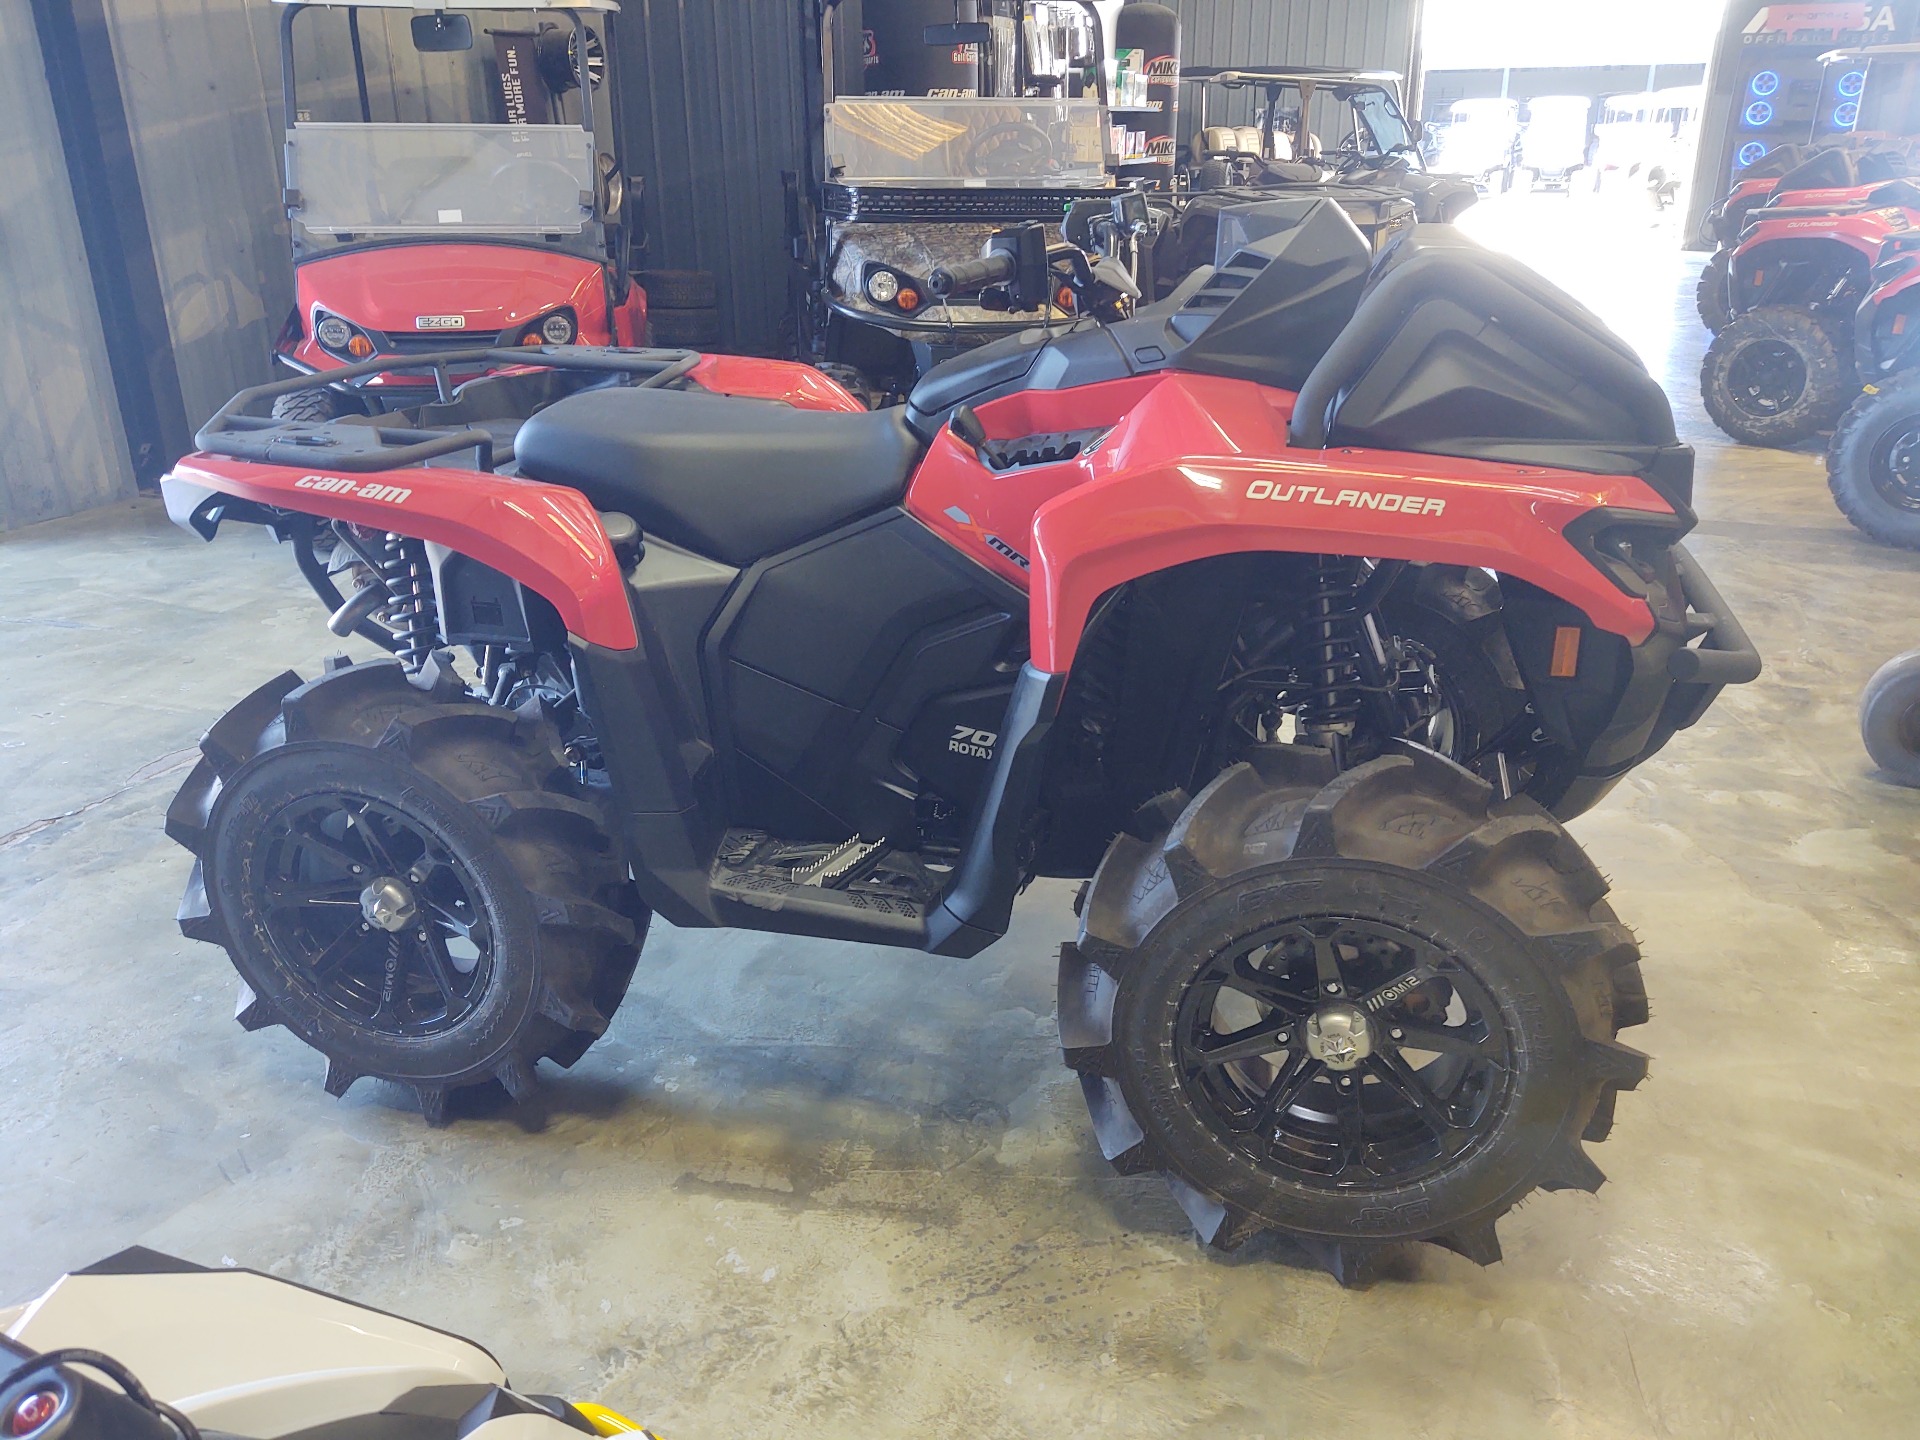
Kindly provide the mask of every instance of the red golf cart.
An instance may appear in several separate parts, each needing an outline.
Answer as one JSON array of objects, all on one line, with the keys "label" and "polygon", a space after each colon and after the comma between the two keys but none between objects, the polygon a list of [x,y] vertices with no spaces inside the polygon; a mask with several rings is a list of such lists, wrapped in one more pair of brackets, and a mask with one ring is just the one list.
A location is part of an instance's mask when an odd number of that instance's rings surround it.
[{"label": "red golf cart", "polygon": [[[288,368],[311,374],[445,348],[450,341],[485,346],[640,345],[647,339],[647,296],[629,273],[633,201],[621,161],[613,80],[601,31],[616,0],[526,0],[512,7],[455,0],[279,0],[286,135],[285,192],[295,260],[295,306],[275,349]],[[414,373],[370,373],[283,397],[290,419],[381,412],[415,401],[437,378]]]}]

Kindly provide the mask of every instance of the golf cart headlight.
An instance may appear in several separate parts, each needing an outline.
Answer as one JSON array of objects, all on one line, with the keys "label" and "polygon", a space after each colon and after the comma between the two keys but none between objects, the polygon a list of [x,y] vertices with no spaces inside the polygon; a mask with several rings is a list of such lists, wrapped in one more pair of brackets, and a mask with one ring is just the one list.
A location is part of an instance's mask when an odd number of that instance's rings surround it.
[{"label": "golf cart headlight", "polygon": [[866,290],[869,298],[879,304],[888,305],[892,304],[899,292],[899,281],[896,275],[890,271],[884,269],[873,272],[866,281]]},{"label": "golf cart headlight", "polygon": [[355,333],[354,327],[342,318],[332,315],[324,315],[316,322],[315,335],[321,345],[329,350],[346,351]]},{"label": "golf cart headlight", "polygon": [[539,327],[539,333],[545,342],[552,345],[564,345],[572,343],[576,334],[576,326],[571,316],[561,312],[557,312],[544,318]]}]

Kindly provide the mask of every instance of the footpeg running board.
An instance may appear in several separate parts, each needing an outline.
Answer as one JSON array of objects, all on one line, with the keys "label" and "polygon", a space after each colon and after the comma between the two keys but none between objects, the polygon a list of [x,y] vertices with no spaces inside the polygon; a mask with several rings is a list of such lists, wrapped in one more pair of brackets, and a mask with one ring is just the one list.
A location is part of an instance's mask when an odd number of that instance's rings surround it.
[{"label": "footpeg running board", "polygon": [[[757,831],[730,830],[722,842],[708,877],[715,908],[724,922],[743,928],[925,948],[930,916],[941,900],[937,886],[928,885],[915,894],[896,874],[885,878],[876,872],[893,849],[883,841],[867,842],[855,837],[836,846],[797,845]],[[902,855],[896,869],[919,870],[917,859]]]}]

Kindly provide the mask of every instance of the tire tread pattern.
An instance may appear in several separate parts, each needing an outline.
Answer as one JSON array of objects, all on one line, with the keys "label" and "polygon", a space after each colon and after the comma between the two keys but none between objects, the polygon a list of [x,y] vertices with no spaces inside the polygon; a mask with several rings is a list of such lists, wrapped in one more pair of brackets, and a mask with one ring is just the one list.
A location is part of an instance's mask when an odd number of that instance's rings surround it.
[{"label": "tire tread pattern", "polygon": [[[1177,905],[1248,872],[1303,859],[1380,859],[1451,881],[1504,915],[1523,935],[1544,972],[1558,977],[1588,1041],[1576,1057],[1578,1098],[1568,1131],[1536,1158],[1528,1183],[1493,1212],[1436,1231],[1399,1237],[1430,1241],[1484,1265],[1501,1258],[1495,1222],[1530,1189],[1597,1189],[1605,1177],[1581,1147],[1610,1131],[1617,1091],[1635,1088],[1647,1072],[1647,1057],[1615,1040],[1618,1031],[1648,1018],[1637,943],[1606,904],[1607,883],[1575,841],[1542,808],[1525,799],[1498,801],[1485,781],[1429,751],[1405,744],[1396,752],[1335,775],[1323,752],[1278,745],[1222,773],[1170,820],[1164,800],[1142,811],[1134,827],[1158,832],[1157,840],[1123,833],[1105,855],[1087,894],[1079,937],[1061,948],[1058,1004],[1065,1059],[1079,1077],[1103,1155],[1120,1174],[1162,1173],[1204,1244],[1228,1250],[1269,1226],[1180,1173],[1178,1157],[1162,1153],[1131,1112],[1116,1077],[1129,1062],[1116,1036],[1115,1009],[1120,987],[1146,938]],[[1367,1284],[1394,1242],[1293,1234],[1292,1240],[1345,1285]],[[1422,837],[1410,838],[1367,826],[1367,813],[1412,792],[1443,820]]]},{"label": "tire tread pattern", "polygon": [[[393,661],[332,664],[320,679],[306,683],[287,671],[243,700],[209,730],[201,745],[203,756],[168,809],[167,833],[196,857],[178,917],[183,935],[223,947],[242,977],[235,1019],[248,1031],[288,1022],[250,987],[238,949],[209,902],[204,870],[220,823],[220,788],[242,765],[285,745],[314,741],[394,752],[479,814],[532,899],[540,986],[519,1031],[483,1072],[454,1075],[432,1085],[397,1076],[378,1076],[413,1086],[429,1124],[444,1123],[451,1091],[496,1079],[516,1100],[532,1093],[538,1060],[570,1066],[603,1034],[631,978],[649,919],[634,897],[611,829],[596,808],[574,791],[558,733],[545,719],[492,708],[468,698],[448,669],[432,661],[414,681]],[[350,1055],[328,1055],[326,1089],[336,1097],[373,1070],[360,1068]]]}]

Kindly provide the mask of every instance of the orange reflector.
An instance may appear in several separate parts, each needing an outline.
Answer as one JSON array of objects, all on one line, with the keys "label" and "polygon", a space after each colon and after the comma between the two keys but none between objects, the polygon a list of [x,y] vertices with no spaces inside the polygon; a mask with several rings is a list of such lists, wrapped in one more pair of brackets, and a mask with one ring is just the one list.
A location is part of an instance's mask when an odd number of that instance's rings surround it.
[{"label": "orange reflector", "polygon": [[1563,626],[1556,627],[1550,665],[1550,675],[1555,678],[1573,678],[1577,671],[1581,634],[1580,627]]},{"label": "orange reflector", "polygon": [[1761,285],[1764,280],[1766,272],[1762,269],[1758,269],[1752,272],[1750,279],[1750,284],[1757,286]]},{"label": "orange reflector", "polygon": [[1890,327],[1890,334],[1899,335],[1904,332],[1907,317],[1905,313],[1899,313],[1893,317]]},{"label": "orange reflector", "polygon": [[533,331],[523,336],[519,343],[523,346],[539,346],[544,343],[543,338],[539,332]]},{"label": "orange reflector", "polygon": [[1057,290],[1055,300],[1056,307],[1064,311],[1072,311],[1075,307],[1075,296],[1071,287],[1063,286]]},{"label": "orange reflector", "polygon": [[904,311],[911,311],[919,306],[921,298],[916,290],[903,287],[897,292],[895,304]]},{"label": "orange reflector", "polygon": [[355,334],[350,340],[346,348],[349,354],[357,359],[363,359],[370,358],[374,353],[374,347],[372,343],[365,335]]}]

